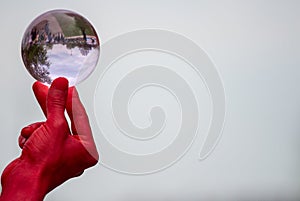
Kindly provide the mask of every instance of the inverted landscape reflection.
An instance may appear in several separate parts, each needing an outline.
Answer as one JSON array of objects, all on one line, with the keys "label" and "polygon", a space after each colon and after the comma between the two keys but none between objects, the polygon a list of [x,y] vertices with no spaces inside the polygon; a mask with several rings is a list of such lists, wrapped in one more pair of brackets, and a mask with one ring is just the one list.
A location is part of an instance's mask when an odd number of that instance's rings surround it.
[{"label": "inverted landscape reflection", "polygon": [[58,77],[65,77],[69,80],[70,86],[77,84],[86,79],[93,71],[98,61],[100,50],[99,46],[100,44],[97,34],[92,25],[84,18],[82,16],[71,11],[63,10],[54,10],[43,14],[38,17],[29,25],[24,34],[22,42],[22,55],[23,61],[27,70],[35,79],[47,84],[51,84],[54,79]]}]

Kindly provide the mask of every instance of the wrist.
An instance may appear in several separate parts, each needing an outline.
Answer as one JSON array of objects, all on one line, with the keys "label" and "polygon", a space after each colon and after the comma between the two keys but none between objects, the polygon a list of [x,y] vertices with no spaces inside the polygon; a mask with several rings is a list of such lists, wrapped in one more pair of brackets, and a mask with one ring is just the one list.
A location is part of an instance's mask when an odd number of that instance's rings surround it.
[{"label": "wrist", "polygon": [[21,201],[19,200],[28,201],[42,201],[48,192],[48,187],[47,180],[43,179],[42,174],[41,168],[34,167],[30,164],[26,162],[21,160],[14,168],[7,177],[2,185],[2,191],[0,201]]}]

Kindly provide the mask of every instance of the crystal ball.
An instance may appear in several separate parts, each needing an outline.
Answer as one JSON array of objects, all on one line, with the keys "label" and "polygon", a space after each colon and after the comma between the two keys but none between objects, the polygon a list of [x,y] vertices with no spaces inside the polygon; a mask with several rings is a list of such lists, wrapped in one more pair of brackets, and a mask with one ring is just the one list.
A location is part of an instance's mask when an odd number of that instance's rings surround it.
[{"label": "crystal ball", "polygon": [[90,22],[80,14],[67,10],[52,10],[42,14],[36,18],[30,23],[25,32],[22,39],[21,48],[22,59],[27,70],[33,78],[46,84],[50,85],[55,78],[60,77],[64,77],[68,79],[70,86],[73,86],[83,81],[92,73],[96,66],[100,52],[100,44],[98,36],[94,28]]}]

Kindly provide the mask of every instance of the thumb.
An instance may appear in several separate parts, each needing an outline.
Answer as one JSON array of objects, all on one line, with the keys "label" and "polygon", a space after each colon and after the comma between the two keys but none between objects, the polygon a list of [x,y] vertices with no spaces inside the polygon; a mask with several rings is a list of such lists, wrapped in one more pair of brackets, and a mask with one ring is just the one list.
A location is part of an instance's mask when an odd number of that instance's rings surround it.
[{"label": "thumb", "polygon": [[60,118],[64,118],[64,112],[66,105],[67,96],[68,92],[68,80],[64,78],[56,78],[52,83],[48,92],[47,101],[47,119],[52,119],[54,120]]}]

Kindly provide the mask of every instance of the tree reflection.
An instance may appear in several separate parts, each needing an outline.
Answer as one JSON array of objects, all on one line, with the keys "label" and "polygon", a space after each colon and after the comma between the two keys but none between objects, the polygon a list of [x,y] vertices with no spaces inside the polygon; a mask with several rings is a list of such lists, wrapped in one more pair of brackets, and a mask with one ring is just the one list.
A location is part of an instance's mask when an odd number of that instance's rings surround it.
[{"label": "tree reflection", "polygon": [[66,43],[67,50],[68,49],[72,49],[76,47],[80,50],[80,52],[83,56],[87,56],[89,53],[91,49],[92,51],[92,46],[86,43]]},{"label": "tree reflection", "polygon": [[47,52],[46,48],[42,45],[35,44],[31,44],[24,49],[22,51],[23,60],[27,69],[32,76],[36,79],[42,82],[46,83],[51,84],[51,79],[49,76],[49,72],[50,62],[48,61]]}]

